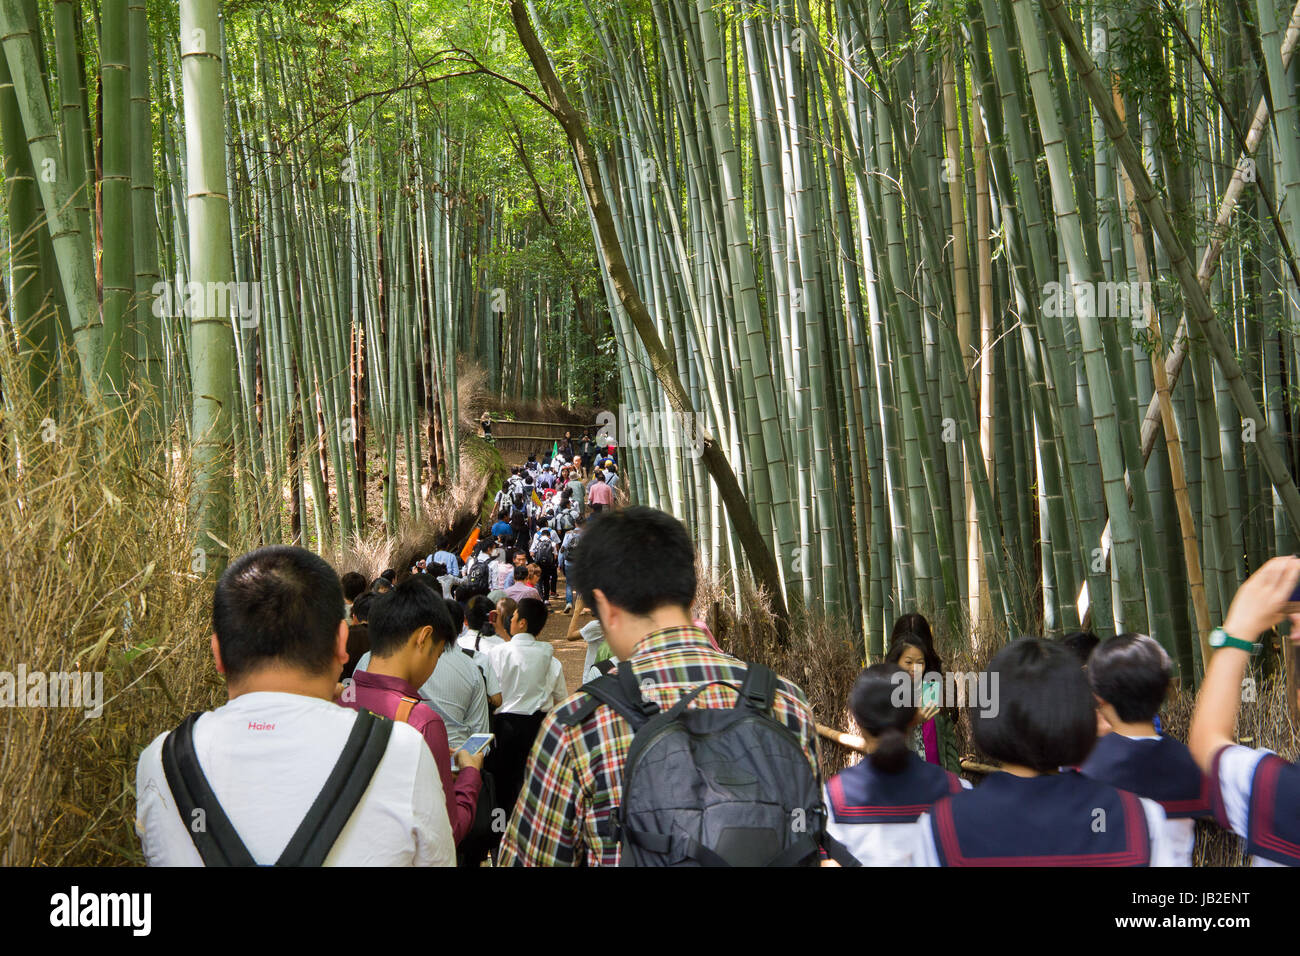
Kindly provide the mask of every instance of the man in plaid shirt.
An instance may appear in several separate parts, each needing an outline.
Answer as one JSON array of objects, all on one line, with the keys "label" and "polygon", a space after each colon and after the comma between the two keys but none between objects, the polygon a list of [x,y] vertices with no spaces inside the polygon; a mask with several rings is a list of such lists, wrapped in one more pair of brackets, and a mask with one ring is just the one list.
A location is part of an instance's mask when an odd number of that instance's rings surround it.
[{"label": "man in plaid shirt", "polygon": [[[693,688],[712,681],[724,682],[702,691],[694,706],[714,708],[734,707],[746,672],[746,663],[714,649],[704,631],[694,625],[690,610],[696,590],[695,557],[692,542],[683,524],[671,516],[655,509],[634,507],[605,513],[590,522],[568,562],[568,575],[588,606],[594,607],[613,655],[637,675],[643,697],[667,710]],[[501,844],[500,866],[618,865],[621,851],[610,830],[612,813],[621,803],[623,769],[633,734],[628,721],[603,704],[583,720],[568,725],[590,699],[580,692],[565,699],[543,722],[525,772],[525,783]],[[820,786],[814,717],[801,689],[780,677],[772,713],[797,735]]]}]

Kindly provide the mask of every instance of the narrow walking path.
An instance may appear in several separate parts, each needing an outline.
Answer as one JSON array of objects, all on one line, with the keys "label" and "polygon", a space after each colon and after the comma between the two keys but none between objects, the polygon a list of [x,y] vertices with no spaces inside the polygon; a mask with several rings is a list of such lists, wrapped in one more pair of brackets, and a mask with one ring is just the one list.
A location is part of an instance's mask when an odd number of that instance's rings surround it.
[{"label": "narrow walking path", "polygon": [[[583,663],[586,651],[586,643],[582,641],[568,641],[565,636],[573,616],[564,613],[564,577],[562,573],[559,577],[558,597],[551,602],[551,612],[539,638],[552,644],[557,659],[561,662],[567,686],[570,693],[576,691],[583,682]],[[586,613],[582,618],[582,623],[592,620],[592,616]]]}]

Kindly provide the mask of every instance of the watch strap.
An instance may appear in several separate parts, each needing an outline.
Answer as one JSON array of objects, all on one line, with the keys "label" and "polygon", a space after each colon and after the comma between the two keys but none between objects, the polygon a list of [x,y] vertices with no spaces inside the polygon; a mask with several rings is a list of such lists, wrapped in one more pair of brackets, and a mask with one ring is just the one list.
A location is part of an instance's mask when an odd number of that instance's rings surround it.
[{"label": "watch strap", "polygon": [[1247,641],[1230,636],[1221,628],[1217,628],[1213,633],[1221,636],[1219,642],[1210,641],[1212,646],[1223,647],[1231,647],[1252,654],[1258,654],[1262,646],[1257,642]]}]

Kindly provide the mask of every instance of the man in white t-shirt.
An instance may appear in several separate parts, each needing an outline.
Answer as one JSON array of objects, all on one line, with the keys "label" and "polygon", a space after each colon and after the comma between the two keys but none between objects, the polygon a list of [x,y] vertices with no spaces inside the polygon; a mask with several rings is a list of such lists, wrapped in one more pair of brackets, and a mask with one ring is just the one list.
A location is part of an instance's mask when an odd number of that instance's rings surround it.
[{"label": "man in white t-shirt", "polygon": [[579,628],[580,616],[575,616],[571,619],[565,638],[570,641],[581,640],[585,642],[585,653],[582,669],[584,681],[590,681],[601,675],[595,667],[597,657],[604,640],[604,633],[600,620],[592,619]]},{"label": "man in white t-shirt", "polygon": [[1235,593],[1222,627],[1211,633],[1209,642],[1214,651],[1208,662],[1189,730],[1188,745],[1193,757],[1209,778],[1212,805],[1218,822],[1243,838],[1253,866],[1300,866],[1300,765],[1290,763],[1265,748],[1254,749],[1236,743],[1234,733],[1251,655],[1260,651],[1259,639],[1288,617],[1292,624],[1290,640],[1300,639],[1300,614],[1295,613],[1292,596],[1300,582],[1300,558],[1285,556],[1266,561]]},{"label": "man in white t-shirt", "polygon": [[[359,715],[333,702],[339,676],[348,658],[340,579],[321,558],[303,549],[278,546],[252,551],[233,562],[221,577],[214,596],[212,650],[216,668],[226,679],[230,702],[200,716],[193,726],[193,745],[199,768],[247,852],[258,865],[276,862],[329,778]],[[455,847],[436,766],[421,734],[407,724],[393,724],[387,744],[369,785],[323,861],[326,866],[455,865]],[[164,732],[141,753],[137,769],[136,829],[149,865],[202,865],[188,819],[182,819],[163,768]]]}]

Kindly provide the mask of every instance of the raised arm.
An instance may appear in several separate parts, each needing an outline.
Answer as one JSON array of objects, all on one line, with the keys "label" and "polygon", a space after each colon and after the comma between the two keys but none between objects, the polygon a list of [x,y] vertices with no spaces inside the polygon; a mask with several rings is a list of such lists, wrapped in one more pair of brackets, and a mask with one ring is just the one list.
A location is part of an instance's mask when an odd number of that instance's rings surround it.
[{"label": "raised arm", "polygon": [[[1190,751],[1202,769],[1209,774],[1215,754],[1223,747],[1232,744],[1236,720],[1240,706],[1242,682],[1250,657],[1249,651],[1225,646],[1213,653],[1207,667],[1190,726],[1188,744]],[[1253,642],[1288,616],[1290,597],[1300,579],[1300,558],[1285,556],[1271,559],[1260,567],[1239,589],[1233,599],[1222,628],[1228,636],[1243,641]],[[1300,614],[1291,613],[1292,622],[1300,623]]]},{"label": "raised arm", "polygon": [[579,623],[581,614],[584,606],[583,600],[580,595],[575,594],[573,612],[565,636],[567,640],[571,641],[582,640]]}]

